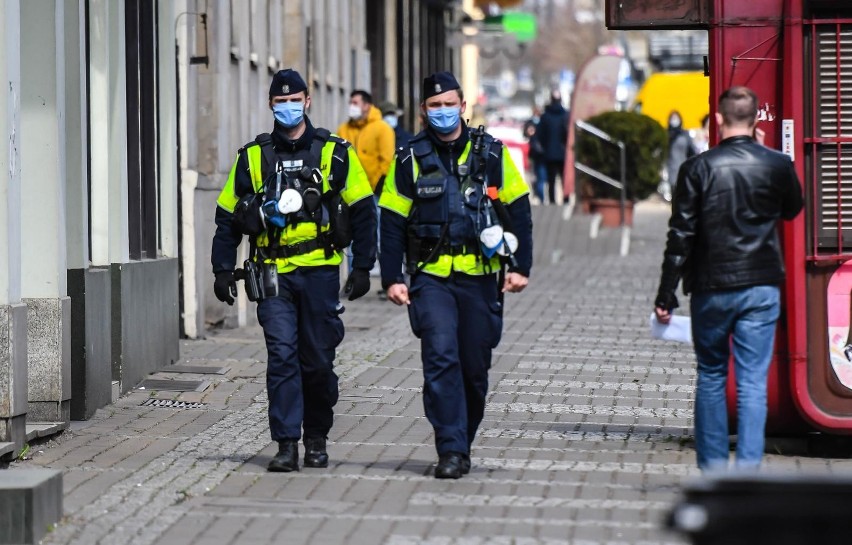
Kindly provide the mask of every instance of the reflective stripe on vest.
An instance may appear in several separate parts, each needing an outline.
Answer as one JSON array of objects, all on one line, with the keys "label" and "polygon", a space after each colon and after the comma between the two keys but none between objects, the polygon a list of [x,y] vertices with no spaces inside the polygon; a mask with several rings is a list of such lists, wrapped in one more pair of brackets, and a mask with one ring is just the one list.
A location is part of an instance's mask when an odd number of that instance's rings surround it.
[{"label": "reflective stripe on vest", "polygon": [[[307,253],[286,258],[267,259],[263,262],[270,263],[275,262],[279,273],[285,273],[291,271],[300,266],[338,265],[342,260],[340,253],[335,251],[328,259],[323,247]],[[318,235],[316,222],[301,222],[295,225],[291,224],[282,230],[279,240],[280,246],[288,246],[315,239]],[[262,154],[261,145],[254,144],[246,148],[250,175],[255,192],[259,191],[263,188]],[[332,155],[336,142],[329,140],[323,146],[319,165],[323,178],[323,195],[332,189],[329,182]],[[266,231],[256,237],[255,241],[258,248],[264,248],[269,246],[269,239]],[[321,227],[321,232],[327,232],[331,226],[327,223]]]},{"label": "reflective stripe on vest", "polygon": [[[493,257],[489,260],[472,253],[455,255],[445,254],[440,255],[436,261],[424,264],[418,262],[418,267],[424,272],[435,276],[448,277],[452,271],[459,272],[470,275],[482,275],[496,272],[500,266],[499,257]],[[415,185],[415,195],[421,168],[412,150],[413,170]],[[471,148],[471,144],[469,140],[456,163],[460,165],[467,163]],[[457,202],[446,203],[456,208],[465,206],[461,200],[459,187],[448,194],[455,195]],[[475,234],[472,234],[472,240],[447,240],[452,245],[459,245],[467,243],[479,244]],[[467,220],[467,216],[450,215],[450,222]],[[451,175],[449,182],[458,184],[458,179]],[[458,235],[458,226],[454,233]],[[445,171],[442,165],[440,170]],[[433,148],[432,153],[437,154]]]}]

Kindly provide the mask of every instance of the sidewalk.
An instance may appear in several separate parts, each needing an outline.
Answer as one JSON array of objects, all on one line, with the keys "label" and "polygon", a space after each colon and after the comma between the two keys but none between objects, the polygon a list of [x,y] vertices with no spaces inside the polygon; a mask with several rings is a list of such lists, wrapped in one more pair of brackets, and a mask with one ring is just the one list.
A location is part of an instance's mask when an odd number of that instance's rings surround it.
[{"label": "sidewalk", "polygon": [[[637,209],[630,256],[578,254],[571,249],[587,243],[584,234],[571,231],[580,221],[562,222],[558,207],[534,207],[537,259],[530,286],[522,295],[508,295],[504,335],[495,355],[486,416],[474,447],[472,473],[457,482],[437,481],[430,474],[435,455],[431,428],[423,416],[419,344],[410,332],[405,310],[377,299],[375,292],[356,302],[345,302],[347,333],[336,362],[342,389],[329,446],[331,464],[327,470],[305,469],[296,474],[268,474],[264,467],[277,448],[269,439],[264,375],[266,354],[259,327],[218,332],[206,340],[181,342],[182,363],[231,368],[223,375],[158,374],[155,378],[211,380],[206,391],[181,393],[135,390],[47,444],[34,446],[32,459],[13,463],[11,468],[46,467],[64,470],[66,519],[43,541],[50,544],[140,544],[205,545],[285,543],[423,545],[556,545],[675,544],[684,542],[661,530],[661,521],[684,478],[697,475],[690,440],[695,361],[689,347],[649,340],[646,329],[658,277],[669,207],[646,202]],[[852,468],[852,461],[769,455],[766,464],[775,469],[834,471]],[[185,402],[173,408],[144,405],[152,398]]]}]

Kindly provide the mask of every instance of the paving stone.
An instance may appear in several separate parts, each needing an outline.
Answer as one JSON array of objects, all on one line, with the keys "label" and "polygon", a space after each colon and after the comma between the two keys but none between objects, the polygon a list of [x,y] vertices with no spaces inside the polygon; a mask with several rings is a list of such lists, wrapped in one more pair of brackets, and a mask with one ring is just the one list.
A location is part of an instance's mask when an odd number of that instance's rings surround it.
[{"label": "paving stone", "polygon": [[[141,407],[151,392],[133,391],[97,413],[83,428],[67,432],[15,466],[65,469],[68,517],[44,540],[44,544],[221,545],[232,543],[330,543],[417,545],[674,545],[685,542],[661,530],[661,517],[676,498],[681,481],[697,476],[692,438],[695,362],[689,347],[649,340],[646,329],[659,272],[668,207],[648,202],[637,209],[632,255],[622,258],[604,253],[573,231],[556,207],[536,207],[536,252],[539,257],[529,287],[522,295],[507,294],[503,340],[494,353],[485,418],[473,446],[473,470],[460,481],[436,481],[431,475],[436,459],[433,433],[423,413],[420,344],[410,333],[405,309],[368,297],[348,304],[343,319],[349,328],[334,365],[341,378],[341,395],[329,440],[330,468],[271,475],[265,468],[276,447],[269,436],[265,387],[266,355],[260,327],[213,332],[203,341],[181,341],[181,363],[231,367],[203,393],[164,393],[165,398],[208,403],[200,410]],[[852,468],[848,461],[769,455],[767,467],[792,471],[838,472]]]}]

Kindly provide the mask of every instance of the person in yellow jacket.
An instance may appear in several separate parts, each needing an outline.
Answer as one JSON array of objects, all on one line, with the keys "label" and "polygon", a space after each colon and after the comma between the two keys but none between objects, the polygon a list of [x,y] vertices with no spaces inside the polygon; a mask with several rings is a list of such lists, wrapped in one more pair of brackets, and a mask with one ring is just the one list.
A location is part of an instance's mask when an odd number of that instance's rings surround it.
[{"label": "person in yellow jacket", "polygon": [[348,112],[349,120],[341,125],[337,130],[337,134],[353,144],[373,190],[377,195],[381,190],[380,183],[387,174],[393,159],[395,151],[395,141],[396,137],[393,129],[383,120],[381,111],[373,105],[373,99],[369,92],[362,90],[356,90],[351,93]]},{"label": "person in yellow jacket", "polygon": [[[326,440],[333,422],[333,408],[338,399],[338,378],[333,369],[334,352],[344,335],[339,298],[339,268],[343,250],[352,240],[353,266],[344,290],[352,301],[370,291],[369,271],[376,258],[376,213],[372,191],[352,145],[325,129],[313,126],[305,112],[312,105],[305,81],[295,70],[285,69],[273,75],[268,104],[275,122],[271,134],[262,134],[239,150],[234,165],[217,201],[216,228],[211,251],[215,296],[231,306],[237,293],[235,272],[244,275],[248,299],[257,301],[257,316],[264,333],[269,358],[266,376],[271,437],[278,443],[278,452],[267,465],[270,472],[299,471],[298,440],[303,437],[305,467],[327,468]],[[250,238],[249,258],[240,271],[236,270],[237,248],[247,234]]]}]

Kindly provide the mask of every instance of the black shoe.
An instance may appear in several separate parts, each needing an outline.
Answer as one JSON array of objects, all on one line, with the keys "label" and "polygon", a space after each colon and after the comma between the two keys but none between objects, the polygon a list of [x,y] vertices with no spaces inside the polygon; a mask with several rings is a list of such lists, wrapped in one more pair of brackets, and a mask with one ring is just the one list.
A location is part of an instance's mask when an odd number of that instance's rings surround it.
[{"label": "black shoe", "polygon": [[290,472],[299,470],[298,459],[298,440],[286,440],[284,441],[279,441],[279,450],[275,457],[268,463],[268,471],[273,472]]},{"label": "black shoe", "polygon": [[445,454],[439,455],[439,460],[434,473],[435,477],[439,479],[459,479],[464,472],[463,469],[463,455],[455,452],[451,452]]},{"label": "black shoe", "polygon": [[467,454],[462,454],[462,458],[461,467],[462,474],[469,474],[471,469],[471,457]]},{"label": "black shoe", "polygon": [[304,466],[314,468],[327,468],[329,459],[326,449],[326,439],[322,437],[311,438],[306,436],[303,441],[305,447]]}]

